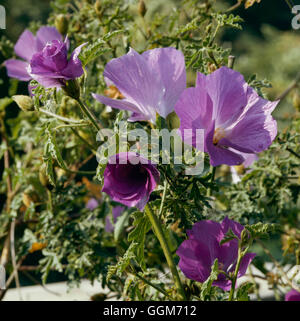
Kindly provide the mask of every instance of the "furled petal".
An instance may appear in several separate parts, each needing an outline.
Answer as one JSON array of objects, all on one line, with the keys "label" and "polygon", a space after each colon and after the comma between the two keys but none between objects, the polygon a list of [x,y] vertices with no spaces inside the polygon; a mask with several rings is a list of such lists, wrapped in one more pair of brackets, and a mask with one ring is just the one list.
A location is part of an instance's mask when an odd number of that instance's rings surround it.
[{"label": "furled petal", "polygon": [[210,157],[210,164],[213,166],[218,166],[222,164],[226,164],[230,166],[236,165],[240,165],[244,160],[244,159],[241,155],[230,150],[219,146],[213,144],[213,139],[215,127],[214,124],[213,124],[207,134],[205,140],[205,151],[209,153]]},{"label": "furled petal", "polygon": [[66,77],[67,78],[72,79],[80,77],[83,73],[82,63],[78,57],[81,51],[82,47],[86,45],[88,43],[83,43],[75,49],[71,55],[70,59],[69,59],[67,67],[62,71],[62,75]]},{"label": "furled petal", "polygon": [[119,90],[127,100],[138,107],[139,113],[144,115],[144,120],[148,120],[155,121],[155,111],[164,94],[162,81],[159,76],[155,74],[155,71],[150,69],[145,58],[132,49],[126,55],[112,60],[105,66],[104,77],[108,78]]},{"label": "furled petal", "polygon": [[[206,77],[206,85],[207,91],[213,103],[213,114],[212,118],[215,120],[216,128],[220,127],[218,126],[226,127],[230,125],[235,122],[237,118],[241,115],[247,103],[247,99],[246,95],[247,91],[247,85],[245,81],[243,76],[238,72],[226,67],[221,67],[221,68],[210,74]],[[201,86],[199,85],[197,80],[197,87]]]},{"label": "furled petal", "polygon": [[175,48],[170,47],[168,48],[158,48],[146,51],[141,55],[147,60],[149,68],[154,71],[156,76],[161,78],[163,87],[161,88],[157,88],[160,92],[162,89],[164,93],[157,105],[157,112],[163,117],[165,117],[174,110],[174,106],[183,90],[186,88],[186,81],[185,62],[184,57],[181,51],[175,49]]},{"label": "furled petal", "polygon": [[38,30],[36,35],[37,41],[37,51],[41,51],[45,46],[48,43],[54,40],[57,40],[62,41],[62,37],[55,27],[43,26]]},{"label": "furled petal", "polygon": [[248,89],[248,104],[243,114],[237,123],[226,137],[220,141],[220,144],[224,144],[245,153],[258,153],[268,148],[276,136],[277,132],[277,122],[272,118],[271,113],[278,103],[278,101],[272,102],[266,100],[260,97],[250,86]]},{"label": "furled petal", "polygon": [[20,60],[14,59],[10,59],[4,62],[7,69],[7,73],[9,77],[14,78],[16,78],[22,81],[28,81],[32,78],[31,77],[27,71],[28,63]]},{"label": "furled petal", "polygon": [[28,30],[26,29],[19,38],[14,48],[16,54],[20,57],[29,62],[34,53],[37,51],[37,47],[36,40],[35,36]]}]

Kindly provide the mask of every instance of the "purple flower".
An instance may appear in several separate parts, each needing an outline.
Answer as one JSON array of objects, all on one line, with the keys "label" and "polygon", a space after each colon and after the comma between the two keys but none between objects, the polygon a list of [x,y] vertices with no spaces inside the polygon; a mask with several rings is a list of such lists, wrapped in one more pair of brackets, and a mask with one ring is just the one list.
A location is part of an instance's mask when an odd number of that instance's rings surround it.
[{"label": "purple flower", "polygon": [[102,191],[107,193],[113,200],[130,207],[134,207],[135,206],[141,210],[143,209],[149,199],[151,193],[156,187],[159,180],[159,172],[154,165],[148,160],[136,153],[130,152],[123,152],[111,157],[104,172],[104,185]]},{"label": "purple flower", "polygon": [[22,81],[28,81],[32,79],[31,75],[28,73],[27,68],[30,62],[33,55],[40,51],[45,47],[47,43],[53,41],[53,40],[62,41],[62,37],[60,33],[53,27],[49,27],[45,26],[40,28],[37,32],[35,37],[30,31],[26,29],[19,38],[14,48],[15,54],[24,60],[10,59],[4,62],[7,69],[8,77],[16,78]]},{"label": "purple flower", "polygon": [[[234,272],[238,255],[238,240],[236,239],[229,241],[222,245],[219,244],[224,238],[229,229],[239,238],[244,227],[238,223],[229,219],[226,217],[222,223],[206,220],[195,223],[191,230],[187,230],[188,239],[183,242],[177,250],[177,254],[180,258],[179,265],[180,268],[187,278],[203,283],[207,280],[211,272],[211,267],[216,259],[218,258],[219,268],[226,273]],[[238,274],[238,278],[244,275],[248,266],[256,254],[254,253],[247,253],[242,260]],[[231,288],[231,281],[222,273],[220,273],[217,280],[212,285],[217,286],[226,291]]]},{"label": "purple flower", "polygon": [[105,228],[106,232],[111,233],[114,231],[114,225],[116,222],[118,217],[124,212],[125,208],[122,206],[117,206],[113,208],[112,213],[113,219],[113,225],[112,223],[111,218],[110,216],[106,216],[105,223],[106,221]]},{"label": "purple flower", "polygon": [[168,48],[160,48],[149,50],[140,55],[132,49],[125,55],[119,58],[113,59],[106,65],[104,72],[104,76],[108,85],[115,85],[126,99],[118,100],[94,94],[93,97],[103,103],[113,108],[131,111],[132,113],[130,121],[149,120],[154,123],[156,120],[156,112],[163,117],[165,117],[174,110],[174,106],[181,93],[186,87],[186,80],[185,63],[183,54],[174,48],[170,47]]},{"label": "purple flower", "polygon": [[279,102],[271,102],[260,97],[245,81],[242,75],[238,72],[226,67],[222,67],[211,74],[206,76],[198,72],[198,74],[195,88],[188,88],[181,95],[175,106],[175,111],[180,118],[181,124],[179,129],[184,140],[186,140],[184,133],[184,129],[193,129],[192,145],[196,147],[195,140],[196,142],[195,129],[204,129],[204,151],[210,155],[210,165],[217,166],[221,164],[234,165],[238,165],[244,162],[244,158],[240,152],[249,154],[258,153],[268,148],[276,136],[277,132],[277,126],[276,121],[272,118],[271,113]]},{"label": "purple flower", "polygon": [[287,293],[286,293],[285,297],[285,301],[300,301],[300,294],[297,290],[293,289],[291,290]]},{"label": "purple flower", "polygon": [[94,198],[90,198],[86,205],[86,208],[92,211],[97,208],[99,204],[98,200]]},{"label": "purple flower", "polygon": [[59,40],[54,40],[47,42],[43,49],[32,56],[29,67],[27,69],[32,78],[37,81],[46,88],[59,87],[65,86],[67,80],[75,79],[83,74],[82,64],[78,56],[82,47],[86,44],[83,44],[76,48],[68,60],[68,48],[67,39],[63,42]]}]

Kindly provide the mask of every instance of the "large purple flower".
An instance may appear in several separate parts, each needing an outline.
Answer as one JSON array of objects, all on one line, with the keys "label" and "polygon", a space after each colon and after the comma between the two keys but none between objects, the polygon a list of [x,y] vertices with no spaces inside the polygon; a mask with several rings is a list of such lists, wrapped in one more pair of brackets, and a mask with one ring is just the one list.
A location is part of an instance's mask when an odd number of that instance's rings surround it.
[{"label": "large purple flower", "polygon": [[181,95],[175,106],[175,111],[180,119],[180,131],[183,139],[187,141],[184,134],[185,129],[193,129],[192,145],[196,147],[196,138],[195,133],[196,129],[204,129],[204,151],[210,155],[210,159],[211,165],[216,166],[221,164],[236,165],[243,163],[244,158],[240,152],[251,154],[260,152],[268,148],[276,136],[277,132],[277,126],[276,121],[272,118],[271,113],[279,102],[271,102],[260,97],[245,81],[242,75],[238,72],[226,67],[222,67],[211,74],[206,76],[198,72],[198,74],[195,88],[188,88]]},{"label": "large purple flower", "polygon": [[181,93],[186,87],[186,80],[185,63],[183,54],[174,48],[171,47],[167,48],[160,48],[149,50],[140,55],[136,51],[132,49],[125,55],[119,58],[113,59],[106,65],[104,72],[104,76],[109,85],[114,84],[126,99],[119,100],[113,99],[93,93],[93,97],[103,103],[113,108],[131,111],[132,113],[130,121],[149,120],[154,123],[156,119],[156,113],[160,114],[164,118],[174,110],[174,106]]},{"label": "large purple flower", "polygon": [[111,157],[104,172],[104,185],[102,191],[107,193],[113,200],[130,207],[134,207],[135,206],[141,210],[143,209],[149,199],[151,193],[156,187],[159,180],[159,172],[154,165],[148,160],[136,153],[128,152],[123,152]]},{"label": "large purple flower", "polygon": [[24,60],[10,59],[4,62],[7,69],[7,73],[9,77],[16,78],[22,81],[28,81],[32,79],[32,76],[28,73],[27,68],[34,54],[42,50],[46,45],[48,43],[54,40],[62,41],[62,37],[60,33],[53,27],[42,26],[37,32],[35,37],[30,31],[26,29],[19,38],[14,48],[15,54]]},{"label": "large purple flower", "polygon": [[291,290],[287,293],[286,293],[285,297],[285,301],[300,301],[300,294],[297,290],[293,289]]},{"label": "large purple flower", "polygon": [[60,87],[65,86],[67,80],[75,79],[83,74],[83,70],[81,62],[78,56],[82,47],[86,44],[83,44],[76,48],[68,59],[68,44],[67,37],[64,42],[57,40],[52,40],[51,42],[47,42],[42,50],[32,56],[29,67],[27,69],[32,78],[38,81],[42,85],[47,88],[55,87],[59,88]]},{"label": "large purple flower", "polygon": [[[187,230],[188,239],[181,244],[176,253],[180,257],[179,266],[180,268],[187,278],[203,283],[209,276],[211,272],[211,267],[216,258],[217,260],[218,258],[219,268],[226,273],[234,272],[238,255],[238,240],[236,239],[229,241],[222,245],[220,243],[224,238],[229,229],[239,238],[244,227],[238,223],[229,219],[226,217],[222,223],[206,220],[195,223],[191,230]],[[238,278],[244,275],[248,266],[256,254],[254,253],[247,253],[242,260],[238,274]],[[220,273],[217,280],[212,284],[221,288],[226,291],[231,288],[231,281],[222,273]]]}]

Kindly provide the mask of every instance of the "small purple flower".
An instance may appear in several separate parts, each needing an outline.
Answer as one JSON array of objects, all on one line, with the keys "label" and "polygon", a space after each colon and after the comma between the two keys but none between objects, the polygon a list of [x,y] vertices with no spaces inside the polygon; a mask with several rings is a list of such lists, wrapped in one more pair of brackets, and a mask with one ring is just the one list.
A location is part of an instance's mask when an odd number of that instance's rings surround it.
[{"label": "small purple flower", "polygon": [[[183,242],[179,247],[176,253],[180,257],[179,266],[181,270],[185,275],[188,278],[202,283],[206,281],[211,272],[211,267],[216,259],[218,258],[219,268],[226,273],[234,272],[238,255],[238,240],[236,239],[229,241],[222,245],[220,243],[224,238],[229,229],[239,238],[244,227],[238,223],[229,219],[226,217],[221,224],[210,220],[206,220],[195,223],[191,230],[187,230],[188,239]],[[254,253],[247,253],[242,259],[238,275],[239,278],[245,274],[248,266],[256,254]],[[212,284],[219,287],[225,291],[228,291],[231,287],[231,281],[222,273],[220,273],[217,280]]]},{"label": "small purple flower", "polygon": [[94,198],[90,198],[86,205],[86,208],[92,211],[98,207],[99,205],[99,204],[98,200]]},{"label": "small purple flower", "polygon": [[15,54],[24,60],[10,59],[4,62],[7,69],[7,73],[9,77],[16,78],[22,81],[28,81],[32,79],[31,75],[28,73],[27,69],[33,55],[40,51],[45,47],[47,43],[53,41],[53,40],[62,41],[62,37],[60,33],[53,27],[42,26],[37,32],[35,37],[30,31],[26,29],[19,38],[14,48]]},{"label": "small purple flower", "polygon": [[287,293],[286,293],[285,297],[285,301],[300,301],[300,294],[297,290],[293,289],[291,290]]},{"label": "small purple flower", "polygon": [[134,207],[135,206],[141,210],[143,209],[149,199],[151,193],[156,187],[159,180],[159,172],[154,164],[153,164],[148,160],[136,153],[130,152],[123,152],[111,157],[104,172],[104,185],[102,191],[108,194],[113,200],[130,207]]},{"label": "small purple flower", "polygon": [[276,136],[277,132],[277,126],[276,121],[272,118],[271,113],[278,103],[278,101],[272,102],[261,98],[245,81],[242,75],[238,72],[226,67],[225,66],[206,76],[198,72],[198,74],[195,88],[188,88],[181,95],[175,106],[175,111],[180,119],[180,130],[182,137],[186,140],[184,133],[184,129],[193,129],[192,145],[196,148],[195,129],[204,129],[204,151],[210,155],[210,161],[211,165],[216,166],[223,164],[232,165],[238,165],[244,162],[244,158],[241,153],[253,154],[258,153],[268,148]]},{"label": "small purple flower", "polygon": [[93,97],[104,104],[114,108],[131,111],[132,113],[130,121],[149,120],[155,124],[156,118],[156,113],[160,114],[164,118],[174,110],[174,106],[181,93],[186,87],[186,80],[185,63],[183,54],[174,48],[171,47],[167,48],[160,48],[149,50],[140,55],[136,51],[132,49],[125,55],[119,58],[113,59],[106,65],[104,72],[105,79],[108,85],[115,85],[125,98],[120,100],[110,98],[94,94]]},{"label": "small purple flower", "polygon": [[67,80],[78,78],[83,74],[83,70],[81,62],[78,56],[80,54],[81,48],[86,44],[83,44],[76,48],[68,60],[68,50],[67,39],[63,42],[59,40],[54,40],[47,42],[43,49],[32,56],[30,63],[27,69],[32,78],[37,81],[46,88],[50,88],[55,87],[59,88],[65,86]]},{"label": "small purple flower", "polygon": [[112,213],[113,219],[113,223],[112,223],[110,215],[106,216],[105,223],[105,231],[109,233],[112,233],[114,230],[114,225],[112,225],[116,223],[118,217],[124,212],[125,208],[122,206],[117,206],[113,208]]}]

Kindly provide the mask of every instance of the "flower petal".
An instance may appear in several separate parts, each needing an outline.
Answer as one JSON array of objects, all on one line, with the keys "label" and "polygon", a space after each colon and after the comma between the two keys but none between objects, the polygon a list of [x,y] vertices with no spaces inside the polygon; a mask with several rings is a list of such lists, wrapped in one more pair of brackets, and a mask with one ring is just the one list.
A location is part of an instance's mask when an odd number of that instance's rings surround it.
[{"label": "flower petal", "polygon": [[7,69],[7,73],[9,77],[14,78],[16,78],[22,81],[29,81],[31,78],[27,70],[28,64],[27,62],[15,59],[10,59],[4,62]]},{"label": "flower petal", "polygon": [[247,103],[247,99],[246,95],[247,91],[247,85],[245,81],[243,76],[238,72],[226,67],[221,67],[221,68],[210,74],[206,78],[206,85],[207,91],[213,103],[213,116],[212,116],[216,123],[216,128],[221,127],[226,127],[230,125],[235,122],[237,118],[241,115]]},{"label": "flower petal", "polygon": [[158,88],[159,91],[163,90],[164,93],[157,105],[157,112],[164,118],[170,113],[174,110],[174,106],[178,99],[180,95],[186,87],[186,79],[185,62],[184,57],[181,51],[175,49],[175,48],[170,47],[168,48],[158,48],[146,51],[142,55],[147,61],[148,65],[155,73],[156,77],[160,77],[162,81],[163,88]]},{"label": "flower petal", "polygon": [[108,78],[119,90],[126,98],[126,100],[137,106],[139,110],[139,113],[145,116],[144,120],[150,120],[154,122],[156,118],[155,111],[164,94],[163,89],[163,85],[159,76],[158,78],[154,71],[150,69],[145,58],[132,49],[125,56],[113,59],[106,65],[104,72],[104,77]]},{"label": "flower petal", "polygon": [[37,52],[37,48],[36,39],[34,35],[28,30],[26,29],[21,35],[15,45],[14,49],[16,54],[20,57],[29,62],[33,54]]},{"label": "flower petal", "polygon": [[36,35],[37,41],[37,51],[41,51],[45,46],[48,42],[50,42],[54,40],[57,40],[62,41],[62,37],[55,27],[43,26],[38,30]]},{"label": "flower petal", "polygon": [[205,151],[209,153],[210,159],[210,164],[213,166],[218,166],[222,164],[226,164],[230,166],[236,165],[240,165],[244,160],[245,159],[241,155],[230,150],[213,144],[213,139],[215,127],[214,124],[213,124],[207,134],[205,140]]},{"label": "flower petal", "polygon": [[271,113],[277,105],[279,101],[271,102],[260,97],[252,88],[248,87],[248,103],[245,111],[225,139],[220,140],[220,144],[226,145],[245,153],[258,153],[268,148],[277,135],[277,124],[271,115]]},{"label": "flower petal", "polygon": [[68,79],[74,79],[80,77],[83,73],[82,63],[78,57],[81,51],[82,47],[86,45],[88,43],[83,43],[75,49],[71,55],[70,59],[69,59],[67,67],[62,71],[62,75]]}]

